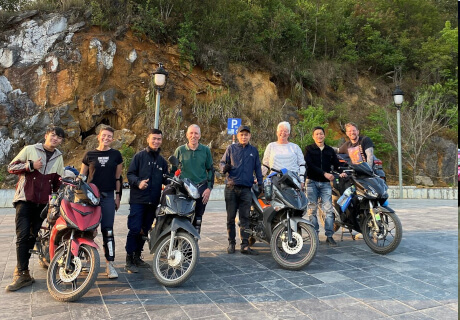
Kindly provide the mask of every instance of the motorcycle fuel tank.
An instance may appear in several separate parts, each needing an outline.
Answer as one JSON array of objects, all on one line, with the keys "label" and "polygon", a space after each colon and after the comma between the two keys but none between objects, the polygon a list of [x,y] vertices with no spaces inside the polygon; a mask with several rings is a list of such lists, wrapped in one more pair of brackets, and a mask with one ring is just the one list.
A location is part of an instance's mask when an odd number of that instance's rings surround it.
[{"label": "motorcycle fuel tank", "polygon": [[293,188],[286,188],[282,190],[278,190],[276,191],[280,193],[282,201],[287,205],[297,210],[304,210],[306,207],[308,202],[307,201],[305,194],[299,190],[297,190]]},{"label": "motorcycle fuel tank", "polygon": [[166,203],[165,214],[176,214],[182,216],[188,216],[194,213],[196,202],[195,200],[186,197],[182,195],[166,195]]}]

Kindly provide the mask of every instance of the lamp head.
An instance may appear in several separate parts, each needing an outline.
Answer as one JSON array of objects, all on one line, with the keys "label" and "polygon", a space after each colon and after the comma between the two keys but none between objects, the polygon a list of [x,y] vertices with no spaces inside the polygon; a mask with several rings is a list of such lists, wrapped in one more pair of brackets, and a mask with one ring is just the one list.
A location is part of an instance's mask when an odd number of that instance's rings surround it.
[{"label": "lamp head", "polygon": [[394,103],[397,108],[400,108],[404,100],[403,95],[404,97],[404,92],[397,86],[395,90],[393,91],[392,96],[393,94]]},{"label": "lamp head", "polygon": [[153,73],[154,77],[154,85],[156,89],[161,90],[165,88],[169,74],[168,73],[164,68],[162,63],[159,63],[159,66],[155,72]]}]

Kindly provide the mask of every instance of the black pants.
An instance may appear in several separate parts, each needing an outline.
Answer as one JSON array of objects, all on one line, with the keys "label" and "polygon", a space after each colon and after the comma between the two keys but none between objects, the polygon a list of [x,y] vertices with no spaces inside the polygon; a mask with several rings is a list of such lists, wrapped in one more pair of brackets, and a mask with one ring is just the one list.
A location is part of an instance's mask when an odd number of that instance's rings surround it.
[{"label": "black pants", "polygon": [[44,219],[40,217],[41,212],[46,205],[44,204],[38,204],[31,202],[19,201],[15,204],[16,212],[16,217],[15,221],[16,225],[16,234],[17,238],[16,242],[17,264],[18,271],[25,271],[29,269],[29,260],[31,256],[29,250],[33,248],[41,226]]},{"label": "black pants", "polygon": [[155,215],[158,203],[156,202],[152,204],[146,204],[130,203],[130,212],[127,219],[127,223],[128,231],[125,249],[126,249],[127,254],[132,255],[134,252],[139,254],[142,252],[145,241],[143,237],[148,235],[150,229],[155,218]]},{"label": "black pants", "polygon": [[241,247],[243,248],[248,246],[249,242],[248,243],[249,234],[243,230],[249,228],[249,215],[251,204],[252,199],[251,192],[251,188],[243,186],[236,186],[226,185],[225,190],[225,197],[227,216],[227,223],[228,239],[229,243],[236,244],[236,237],[235,220],[237,211],[239,211],[240,231],[241,241],[242,239]]}]

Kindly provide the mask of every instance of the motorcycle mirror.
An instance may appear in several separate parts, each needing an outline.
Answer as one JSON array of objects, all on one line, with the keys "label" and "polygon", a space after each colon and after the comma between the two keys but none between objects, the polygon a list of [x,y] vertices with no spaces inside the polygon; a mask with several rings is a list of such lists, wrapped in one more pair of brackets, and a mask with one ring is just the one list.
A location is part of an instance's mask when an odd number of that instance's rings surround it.
[{"label": "motorcycle mirror", "polygon": [[178,166],[179,164],[179,160],[174,156],[170,156],[168,159],[169,163],[170,163],[174,166]]}]

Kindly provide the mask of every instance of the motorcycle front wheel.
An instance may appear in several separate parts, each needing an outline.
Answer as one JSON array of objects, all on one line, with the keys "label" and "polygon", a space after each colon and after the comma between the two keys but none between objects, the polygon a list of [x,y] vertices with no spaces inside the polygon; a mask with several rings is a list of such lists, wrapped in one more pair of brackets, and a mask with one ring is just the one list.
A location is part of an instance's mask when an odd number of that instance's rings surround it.
[{"label": "motorcycle front wheel", "polygon": [[311,262],[316,255],[318,244],[318,237],[316,232],[312,226],[305,223],[299,222],[297,231],[292,230],[292,242],[290,245],[288,241],[287,227],[283,224],[281,224],[274,229],[270,243],[271,252],[274,259],[282,268],[290,270],[300,270]]},{"label": "motorcycle front wheel", "polygon": [[170,243],[170,234],[165,236],[155,248],[153,260],[153,274],[158,281],[165,286],[170,287],[178,286],[187,281],[193,273],[196,267],[199,255],[199,249],[195,238],[187,232],[178,232],[175,237],[172,249],[172,255],[168,260],[168,255]]},{"label": "motorcycle front wheel", "polygon": [[374,226],[371,214],[366,215],[361,228],[364,241],[373,252],[380,254],[386,254],[395,250],[400,244],[402,237],[402,225],[397,215],[392,212],[381,212],[380,217],[379,230],[374,230],[373,227]]},{"label": "motorcycle front wheel", "polygon": [[69,270],[65,270],[65,262],[67,254],[67,246],[58,251],[50,263],[47,274],[47,286],[50,293],[57,301],[68,302],[75,301],[82,297],[93,285],[97,278],[100,261],[99,255],[96,249],[88,245],[84,244],[80,246],[77,257],[72,255]]}]

